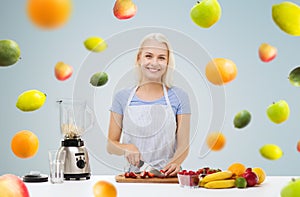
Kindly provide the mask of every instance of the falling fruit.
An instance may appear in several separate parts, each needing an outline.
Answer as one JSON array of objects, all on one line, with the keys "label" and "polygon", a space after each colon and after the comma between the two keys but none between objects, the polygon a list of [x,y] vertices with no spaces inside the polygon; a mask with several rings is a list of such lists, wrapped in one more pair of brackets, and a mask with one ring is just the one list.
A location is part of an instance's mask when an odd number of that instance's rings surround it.
[{"label": "falling fruit", "polygon": [[278,4],[274,4],[272,7],[272,16],[273,20],[278,27],[283,31],[288,34],[294,36],[300,36],[300,8],[297,4],[290,2],[286,1]]},{"label": "falling fruit", "polygon": [[288,76],[290,82],[293,86],[300,87],[300,67],[296,67],[298,68],[294,68],[289,74],[289,78]]},{"label": "falling fruit", "polygon": [[275,102],[268,106],[267,111],[266,110],[268,118],[273,122],[277,124],[279,124],[285,121],[289,118],[290,110],[288,103],[284,100],[280,100],[280,101]]},{"label": "falling fruit", "polygon": [[212,150],[215,151],[219,151],[224,148],[224,147],[226,143],[226,139],[224,135],[222,133],[218,132],[213,132],[209,134],[206,139],[207,146]]},{"label": "falling fruit", "polygon": [[4,174],[0,176],[0,189],[1,197],[30,197],[30,194],[27,187],[20,177],[13,174]]},{"label": "falling fruit", "polygon": [[274,144],[266,144],[259,149],[261,155],[265,158],[271,160],[276,160],[282,157],[283,153],[280,147]]},{"label": "falling fruit", "polygon": [[299,197],[300,195],[300,179],[297,179],[293,178],[290,182],[281,189],[281,197]]},{"label": "falling fruit", "polygon": [[58,62],[55,66],[54,70],[56,78],[59,80],[63,81],[66,80],[71,77],[72,73],[73,73],[73,69],[70,65],[66,64],[63,62]]},{"label": "falling fruit", "polygon": [[116,0],[113,9],[113,13],[115,17],[121,20],[128,19],[132,18],[136,14],[137,10],[137,7],[132,0]]},{"label": "falling fruit", "polygon": [[265,62],[269,62],[273,60],[276,57],[277,53],[277,48],[275,48],[275,47],[271,45],[266,43],[262,43],[259,48],[259,56],[261,60],[261,61]]},{"label": "falling fruit", "polygon": [[38,137],[32,132],[27,130],[24,130],[17,132],[13,137],[11,141],[11,149],[16,156],[23,159],[32,157],[37,153],[39,146],[39,142]]},{"label": "falling fruit", "polygon": [[29,90],[24,92],[19,95],[16,103],[16,107],[22,111],[26,112],[33,111],[34,111],[40,108],[44,105],[46,98],[46,94],[38,90]]},{"label": "falling fruit", "polygon": [[300,139],[297,143],[297,151],[300,152]]},{"label": "falling fruit", "polygon": [[199,26],[204,28],[208,28],[212,26],[217,22],[218,22],[221,16],[222,11],[219,2],[216,0],[203,0],[199,2],[197,2],[197,4],[193,6],[190,12],[190,16],[193,22]]},{"label": "falling fruit", "polygon": [[215,58],[207,64],[206,67],[205,73],[207,78],[212,84],[217,85],[222,85],[230,82],[236,78],[237,74],[237,68],[234,62],[228,59],[222,58]]},{"label": "falling fruit", "polygon": [[39,27],[47,29],[52,29],[60,27],[66,23],[70,17],[72,9],[72,0],[28,0],[27,3],[27,13],[32,22]]},{"label": "falling fruit", "polygon": [[94,36],[87,38],[84,42],[84,46],[85,46],[87,50],[94,52],[100,52],[104,51],[107,47],[107,45],[105,41],[101,38],[99,37]]},{"label": "falling fruit", "polygon": [[0,40],[0,66],[9,66],[14,64],[19,60],[20,56],[20,49],[18,45],[15,41],[11,40]]},{"label": "falling fruit", "polygon": [[93,74],[91,78],[90,79],[90,83],[94,86],[102,86],[106,84],[108,80],[108,76],[107,73],[103,72],[98,72],[94,74]]},{"label": "falling fruit", "polygon": [[95,183],[93,187],[93,193],[94,197],[117,197],[117,190],[115,186],[111,183],[107,181],[101,180]]},{"label": "falling fruit", "polygon": [[251,116],[250,112],[246,110],[243,110],[239,112],[235,115],[234,119],[233,123],[234,121],[234,126],[235,128],[239,128],[240,129],[245,127],[249,124],[251,120]]}]

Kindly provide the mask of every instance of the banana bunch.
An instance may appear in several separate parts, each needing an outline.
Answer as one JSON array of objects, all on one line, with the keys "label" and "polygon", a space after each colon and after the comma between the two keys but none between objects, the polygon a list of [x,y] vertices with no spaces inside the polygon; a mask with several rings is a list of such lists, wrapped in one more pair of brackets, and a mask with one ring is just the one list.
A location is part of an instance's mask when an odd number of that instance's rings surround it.
[{"label": "banana bunch", "polygon": [[235,179],[231,178],[233,177],[233,173],[230,171],[220,171],[222,172],[218,172],[211,174],[207,175],[202,179],[199,182],[199,186],[202,187],[210,189],[215,189],[228,188],[235,187]]}]

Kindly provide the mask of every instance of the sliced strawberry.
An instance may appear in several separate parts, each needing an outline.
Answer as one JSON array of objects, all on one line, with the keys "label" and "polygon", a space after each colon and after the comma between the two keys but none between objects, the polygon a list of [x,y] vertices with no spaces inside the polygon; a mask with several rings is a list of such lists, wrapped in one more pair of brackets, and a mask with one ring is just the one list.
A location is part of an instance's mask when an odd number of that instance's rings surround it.
[{"label": "sliced strawberry", "polygon": [[130,178],[130,172],[125,172],[124,176],[127,178]]},{"label": "sliced strawberry", "polygon": [[146,171],[144,171],[140,173],[140,177],[142,178],[146,178],[148,176],[148,172]]},{"label": "sliced strawberry", "polygon": [[148,177],[151,178],[155,177],[155,175],[153,173],[149,172],[148,173]]},{"label": "sliced strawberry", "polygon": [[129,176],[132,178],[136,178],[138,176],[133,172],[129,172]]}]

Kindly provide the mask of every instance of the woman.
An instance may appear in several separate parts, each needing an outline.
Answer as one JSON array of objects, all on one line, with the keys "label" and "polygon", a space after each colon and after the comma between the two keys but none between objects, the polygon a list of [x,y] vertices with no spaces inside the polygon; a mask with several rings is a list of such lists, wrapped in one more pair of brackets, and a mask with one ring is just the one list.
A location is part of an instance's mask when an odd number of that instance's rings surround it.
[{"label": "woman", "polygon": [[188,95],[181,89],[171,85],[171,77],[174,66],[174,57],[169,43],[165,36],[159,33],[154,33],[146,36],[142,41],[136,57],[136,65],[139,76],[139,82],[137,86],[119,91],[114,97],[111,109],[107,151],[112,154],[125,155],[130,164],[137,166],[141,160],[160,170],[164,171],[166,176],[175,176],[180,170],[180,166],[187,156],[189,151],[190,119],[190,105]]}]

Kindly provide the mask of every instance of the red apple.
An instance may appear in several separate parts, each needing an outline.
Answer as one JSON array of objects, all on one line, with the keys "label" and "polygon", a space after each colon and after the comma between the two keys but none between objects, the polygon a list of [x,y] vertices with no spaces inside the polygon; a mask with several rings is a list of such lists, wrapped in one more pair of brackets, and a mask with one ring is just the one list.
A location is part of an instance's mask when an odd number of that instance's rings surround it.
[{"label": "red apple", "polygon": [[10,174],[6,174],[1,176],[0,177],[0,196],[3,197],[29,197],[29,193],[27,188],[23,181],[18,177],[14,175]]},{"label": "red apple", "polygon": [[116,0],[116,1],[113,8],[113,12],[116,18],[120,19],[121,20],[132,18],[136,13],[137,9],[137,6],[131,1],[133,0]]},{"label": "red apple", "polygon": [[300,139],[297,143],[297,151],[300,152]]},{"label": "red apple", "polygon": [[259,48],[259,55],[260,59],[264,62],[269,62],[275,58],[277,54],[277,48],[266,43],[262,43]]},{"label": "red apple", "polygon": [[58,62],[55,66],[55,75],[57,79],[63,81],[67,79],[71,76],[73,72],[73,68],[69,65],[64,63],[65,62]]}]

